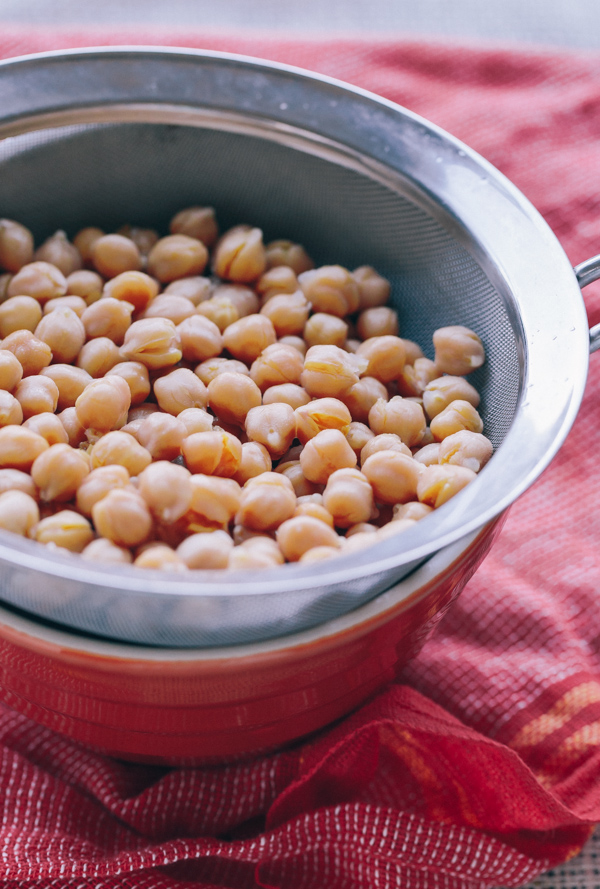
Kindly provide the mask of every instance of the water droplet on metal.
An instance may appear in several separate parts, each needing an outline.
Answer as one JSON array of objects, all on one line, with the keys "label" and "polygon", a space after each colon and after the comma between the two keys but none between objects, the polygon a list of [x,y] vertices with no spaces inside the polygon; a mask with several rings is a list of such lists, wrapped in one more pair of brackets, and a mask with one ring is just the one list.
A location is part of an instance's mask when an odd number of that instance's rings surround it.
[{"label": "water droplet on metal", "polygon": [[285,102],[281,102],[283,103],[280,103],[279,107],[281,110],[285,110],[288,109],[288,104]]}]

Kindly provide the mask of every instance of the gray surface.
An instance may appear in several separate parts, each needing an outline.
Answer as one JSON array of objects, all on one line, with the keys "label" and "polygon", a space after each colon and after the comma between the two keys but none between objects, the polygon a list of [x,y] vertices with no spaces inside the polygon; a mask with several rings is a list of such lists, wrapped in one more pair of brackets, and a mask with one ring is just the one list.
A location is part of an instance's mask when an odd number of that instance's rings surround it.
[{"label": "gray surface", "polygon": [[193,0],[104,0],[100,3],[86,3],[79,0],[0,0],[0,22],[27,23],[105,25],[129,22],[138,26],[199,27],[211,29],[268,29],[298,34],[330,33],[427,35],[455,40],[474,39],[506,43],[515,42],[594,49],[600,47],[600,2],[596,0],[524,0],[420,0],[413,2],[402,0],[307,0],[283,3],[279,0]]}]

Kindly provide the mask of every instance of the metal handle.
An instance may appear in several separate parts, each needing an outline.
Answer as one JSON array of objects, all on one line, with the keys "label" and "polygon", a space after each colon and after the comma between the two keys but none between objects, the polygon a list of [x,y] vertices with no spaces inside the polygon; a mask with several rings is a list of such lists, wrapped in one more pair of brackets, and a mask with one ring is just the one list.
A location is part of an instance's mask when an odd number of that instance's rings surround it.
[{"label": "metal handle", "polygon": [[[583,262],[574,268],[574,271],[581,289],[600,278],[600,254]],[[590,354],[600,349],[600,323],[590,329],[590,344],[589,348]]]}]

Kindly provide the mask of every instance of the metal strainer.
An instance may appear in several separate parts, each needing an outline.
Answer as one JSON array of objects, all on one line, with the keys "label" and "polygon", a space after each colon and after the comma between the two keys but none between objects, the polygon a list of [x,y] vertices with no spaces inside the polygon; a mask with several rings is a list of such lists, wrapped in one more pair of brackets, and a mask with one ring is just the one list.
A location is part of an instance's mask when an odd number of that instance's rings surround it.
[{"label": "metal strainer", "polygon": [[550,463],[574,420],[584,389],[590,337],[576,275],[548,226],[514,186],[471,150],[424,120],[387,101],[335,81],[283,66],[224,54],[178,50],[113,48],[47,54],[0,62],[0,216],[21,220],[40,240],[61,227],[71,234],[92,223],[113,231],[125,222],[166,230],[168,219],[180,208],[194,204],[214,205],[222,228],[245,221],[262,227],[266,239],[287,238],[301,242],[318,264],[371,265],[392,281],[393,303],[400,313],[401,334],[428,349],[435,328],[458,323],[476,329],[485,344],[488,362],[470,378],[481,393],[485,430],[497,449],[492,462],[452,502],[404,534],[359,553],[311,567],[292,565],[251,575],[197,571],[182,579],[125,567],[100,569],[79,559],[61,557],[17,536],[0,535],[0,596],[5,602],[76,629],[120,639],[159,645],[204,646],[240,643],[292,633],[353,609],[395,583],[429,555],[490,521],[512,503]]}]

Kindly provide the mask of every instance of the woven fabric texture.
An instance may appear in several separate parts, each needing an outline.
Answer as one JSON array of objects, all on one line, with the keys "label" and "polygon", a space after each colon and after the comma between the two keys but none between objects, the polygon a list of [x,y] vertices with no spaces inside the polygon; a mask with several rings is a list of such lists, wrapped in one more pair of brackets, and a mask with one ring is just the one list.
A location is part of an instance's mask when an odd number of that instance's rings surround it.
[{"label": "woven fabric texture", "polygon": [[[299,747],[244,764],[208,769],[167,769],[123,764],[82,749],[3,707],[0,711],[0,889],[152,889],[285,887],[289,889],[381,889],[401,886],[456,889],[522,885],[579,853],[600,816],[600,568],[597,543],[600,533],[598,458],[600,439],[600,364],[592,359],[585,399],[571,434],[549,470],[513,508],[496,546],[424,649],[396,683],[338,725]],[[165,44],[234,51],[291,63],[352,82],[411,108],[464,140],[511,178],[547,219],[574,265],[600,251],[600,56],[534,53],[392,41],[302,41],[175,32],[39,31],[6,28],[0,36],[0,57],[63,47],[109,44]],[[600,291],[594,285],[584,292],[591,324],[600,320]]]}]

